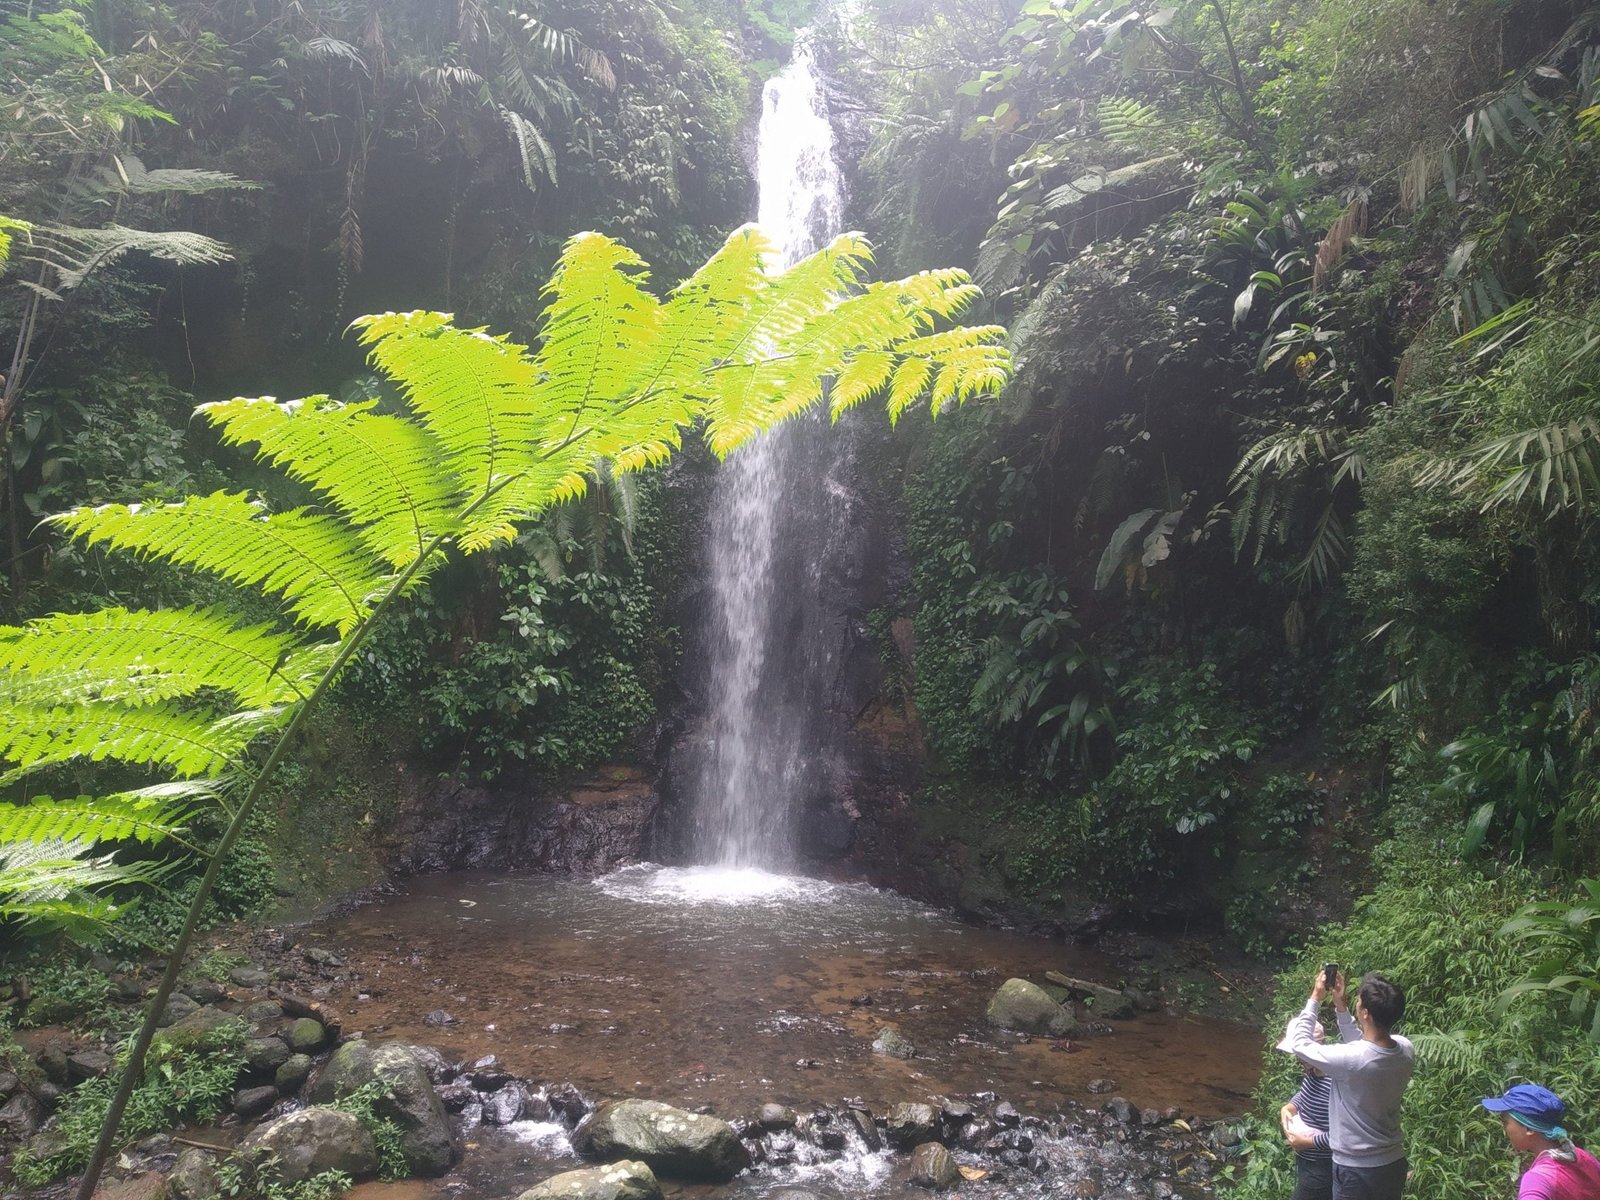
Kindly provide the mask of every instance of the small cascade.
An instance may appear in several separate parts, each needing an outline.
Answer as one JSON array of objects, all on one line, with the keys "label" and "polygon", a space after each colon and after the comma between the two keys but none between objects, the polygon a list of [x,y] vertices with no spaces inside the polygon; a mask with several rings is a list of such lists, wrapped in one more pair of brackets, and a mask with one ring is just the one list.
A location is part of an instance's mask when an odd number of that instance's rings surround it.
[{"label": "small cascade", "polygon": [[[842,520],[839,448],[828,449],[816,419],[792,422],[737,451],[724,467],[711,513],[710,577],[714,599],[710,673],[712,742],[695,802],[691,849],[699,862],[730,867],[783,867],[791,861],[796,808],[818,763],[821,735],[817,712],[831,653],[819,623],[825,552]],[[788,67],[765,85],[759,133],[759,224],[779,250],[778,266],[788,267],[840,232],[843,208],[841,175],[833,153],[833,137],[812,49],[802,34]]]}]

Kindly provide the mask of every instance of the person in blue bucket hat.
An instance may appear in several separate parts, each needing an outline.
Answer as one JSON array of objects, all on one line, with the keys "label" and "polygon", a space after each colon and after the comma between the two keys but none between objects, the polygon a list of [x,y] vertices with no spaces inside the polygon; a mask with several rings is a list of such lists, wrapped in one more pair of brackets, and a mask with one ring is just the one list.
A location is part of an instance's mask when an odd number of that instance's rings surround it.
[{"label": "person in blue bucket hat", "polygon": [[1600,1200],[1600,1163],[1589,1152],[1574,1145],[1564,1126],[1565,1104],[1553,1091],[1537,1084],[1518,1084],[1507,1089],[1501,1096],[1481,1099],[1482,1108],[1499,1115],[1511,1147],[1519,1153],[1533,1155],[1533,1161],[1521,1177],[1517,1200]]}]

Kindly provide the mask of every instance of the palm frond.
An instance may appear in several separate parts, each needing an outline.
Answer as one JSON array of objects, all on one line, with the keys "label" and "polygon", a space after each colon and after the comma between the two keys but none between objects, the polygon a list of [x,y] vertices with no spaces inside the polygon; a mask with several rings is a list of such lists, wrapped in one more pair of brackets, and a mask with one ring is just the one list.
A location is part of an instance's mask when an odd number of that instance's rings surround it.
[{"label": "palm frond", "polygon": [[523,181],[529,191],[536,191],[541,177],[553,184],[558,184],[555,154],[544,134],[533,121],[521,113],[506,107],[501,107],[499,112],[517,150]]},{"label": "palm frond", "polygon": [[1485,441],[1469,451],[1463,460],[1433,459],[1418,474],[1422,485],[1446,483],[1460,490],[1478,491],[1483,497],[1483,511],[1502,506],[1528,503],[1548,513],[1584,506],[1600,496],[1600,419],[1586,416],[1569,421],[1517,431]]}]

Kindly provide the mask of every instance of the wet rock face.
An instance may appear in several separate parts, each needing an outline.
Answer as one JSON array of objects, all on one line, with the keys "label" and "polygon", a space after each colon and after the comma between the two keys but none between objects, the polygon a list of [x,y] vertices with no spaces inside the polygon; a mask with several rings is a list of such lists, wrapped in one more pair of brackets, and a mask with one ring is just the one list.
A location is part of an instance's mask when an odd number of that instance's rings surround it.
[{"label": "wet rock face", "polygon": [[604,770],[561,792],[495,790],[442,781],[429,784],[411,801],[393,840],[395,849],[389,864],[401,875],[461,870],[538,870],[565,873],[597,873],[648,858],[647,835],[655,819],[658,802],[652,787],[632,767]]},{"label": "wet rock face", "polygon": [[713,1117],[690,1113],[656,1101],[626,1100],[604,1103],[573,1132],[572,1143],[579,1153],[604,1159],[638,1159],[650,1165],[653,1170],[671,1178],[726,1182],[751,1164],[749,1152],[728,1123]]}]

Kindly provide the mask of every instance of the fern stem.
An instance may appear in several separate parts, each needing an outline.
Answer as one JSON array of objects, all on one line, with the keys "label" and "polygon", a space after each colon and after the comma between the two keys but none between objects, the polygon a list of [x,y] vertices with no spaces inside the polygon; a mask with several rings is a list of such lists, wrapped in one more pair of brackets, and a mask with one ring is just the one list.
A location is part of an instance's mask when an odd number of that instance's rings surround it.
[{"label": "fern stem", "polygon": [[[450,533],[439,533],[396,580],[364,620],[354,627],[309,696],[302,702],[272,750],[213,851],[183,925],[169,954],[163,977],[147,1011],[99,1133],[95,1148],[77,1188],[76,1200],[91,1200],[115,1143],[126,1107],[142,1073],[144,1062],[166,1004],[175,989],[192,939],[222,866],[235,845],[262,791],[301,728],[391,603],[450,540]],[[519,477],[513,475],[491,486],[461,513],[464,519]]]}]

